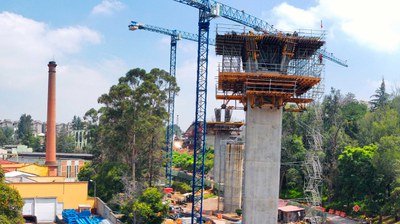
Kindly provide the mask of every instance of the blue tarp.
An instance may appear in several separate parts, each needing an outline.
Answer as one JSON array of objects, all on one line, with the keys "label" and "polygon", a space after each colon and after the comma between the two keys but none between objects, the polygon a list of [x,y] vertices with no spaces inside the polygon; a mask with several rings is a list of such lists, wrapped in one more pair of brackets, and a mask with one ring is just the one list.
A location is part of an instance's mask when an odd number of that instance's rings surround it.
[{"label": "blue tarp", "polygon": [[85,210],[79,213],[78,213],[73,209],[67,209],[62,212],[63,221],[67,223],[68,224],[96,224],[100,223],[103,219],[102,217],[98,216],[92,216],[92,215],[89,210]]}]

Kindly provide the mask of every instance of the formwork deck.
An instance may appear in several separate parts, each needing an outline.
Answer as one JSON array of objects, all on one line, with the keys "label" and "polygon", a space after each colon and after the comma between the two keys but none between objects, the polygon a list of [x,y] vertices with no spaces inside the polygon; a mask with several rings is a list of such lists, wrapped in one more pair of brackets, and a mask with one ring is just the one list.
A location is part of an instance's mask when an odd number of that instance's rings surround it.
[{"label": "formwork deck", "polygon": [[243,122],[207,122],[207,131],[211,131],[213,132],[217,131],[234,132],[232,131],[238,132],[240,129],[244,124]]},{"label": "formwork deck", "polygon": [[216,94],[216,99],[227,101],[236,100],[245,105],[250,101],[252,107],[256,105],[261,106],[266,105],[280,107],[288,103],[305,104],[312,102],[312,99],[304,97],[302,96],[313,87],[319,83],[321,79],[317,77],[301,76],[289,75],[274,73],[252,73],[230,72],[220,72],[218,78],[218,89],[221,94]]},{"label": "formwork deck", "polygon": [[246,90],[249,91],[249,90],[266,92],[279,92],[278,95],[284,93],[295,95],[299,96],[303,94],[319,83],[321,79],[317,77],[303,76],[288,75],[275,73],[252,73],[230,72],[220,72],[218,76],[218,89],[223,91],[240,92],[244,94]]},{"label": "formwork deck", "polygon": [[218,55],[243,56],[243,53],[247,50],[246,43],[251,42],[255,42],[257,46],[257,49],[261,51],[273,48],[277,48],[279,52],[283,52],[283,47],[288,43],[296,45],[294,52],[293,59],[307,58],[314,54],[319,49],[323,46],[325,42],[321,38],[315,37],[310,37],[298,36],[291,34],[290,35],[281,33],[279,34],[242,34],[229,33],[221,35],[216,34],[216,54]]}]

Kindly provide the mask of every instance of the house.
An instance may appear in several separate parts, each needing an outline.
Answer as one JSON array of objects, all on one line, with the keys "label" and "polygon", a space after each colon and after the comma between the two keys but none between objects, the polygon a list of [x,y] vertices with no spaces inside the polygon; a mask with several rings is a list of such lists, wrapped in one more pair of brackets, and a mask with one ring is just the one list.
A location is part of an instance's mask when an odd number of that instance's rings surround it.
[{"label": "house", "polygon": [[8,184],[19,192],[24,201],[23,211],[23,215],[32,215],[36,216],[38,222],[53,222],[56,218],[56,216],[61,214],[64,209],[77,209],[81,206],[84,205],[91,208],[95,208],[95,198],[88,198],[88,182],[68,182],[64,177],[21,177],[19,178],[5,178]]}]

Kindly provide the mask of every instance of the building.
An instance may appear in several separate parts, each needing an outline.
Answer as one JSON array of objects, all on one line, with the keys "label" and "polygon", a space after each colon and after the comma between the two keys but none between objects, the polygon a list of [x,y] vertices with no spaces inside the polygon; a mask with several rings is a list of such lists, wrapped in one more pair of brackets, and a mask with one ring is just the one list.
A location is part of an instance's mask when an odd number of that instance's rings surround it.
[{"label": "building", "polygon": [[33,215],[37,217],[38,222],[53,222],[56,216],[61,214],[64,209],[77,209],[81,206],[92,208],[95,208],[95,198],[88,198],[88,182],[68,182],[59,177],[27,177],[23,178],[18,178],[13,180],[7,179],[10,186],[18,190],[25,203],[23,209],[23,215]]}]

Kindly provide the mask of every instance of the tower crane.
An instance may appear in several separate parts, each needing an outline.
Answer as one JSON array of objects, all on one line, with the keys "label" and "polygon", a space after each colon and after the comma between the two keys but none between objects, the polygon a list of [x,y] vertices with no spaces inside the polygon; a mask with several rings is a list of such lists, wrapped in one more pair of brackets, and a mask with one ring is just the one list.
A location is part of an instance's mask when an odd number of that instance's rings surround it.
[{"label": "tower crane", "polygon": [[[254,29],[255,31],[273,34],[280,32],[268,23],[258,18],[246,13],[243,10],[239,10],[213,0],[173,0],[199,9],[198,36],[197,76],[196,97],[195,129],[194,148],[194,155],[192,191],[193,198],[191,220],[191,224],[195,223],[195,218],[197,218],[197,222],[202,223],[203,198],[204,182],[204,168],[205,146],[206,124],[207,89],[208,63],[209,29],[210,21],[216,17],[222,17]],[[324,50],[318,52],[320,56],[340,65],[347,67],[347,62],[339,59]],[[199,197],[194,196],[199,192]]]},{"label": "tower crane", "polygon": [[[198,35],[187,32],[177,30],[173,30],[159,27],[151,25],[140,23],[136,21],[131,21],[131,24],[128,26],[129,30],[134,31],[140,29],[154,32],[170,36],[171,37],[170,52],[170,75],[174,77],[176,76],[176,56],[177,42],[182,39],[194,41],[198,42]],[[167,184],[170,188],[172,184],[172,156],[174,125],[174,108],[175,94],[170,92],[169,92],[167,109],[169,116],[167,125],[166,136],[166,149],[165,147],[166,155],[166,176]],[[215,40],[210,38],[209,43],[211,45],[215,45]]]}]

